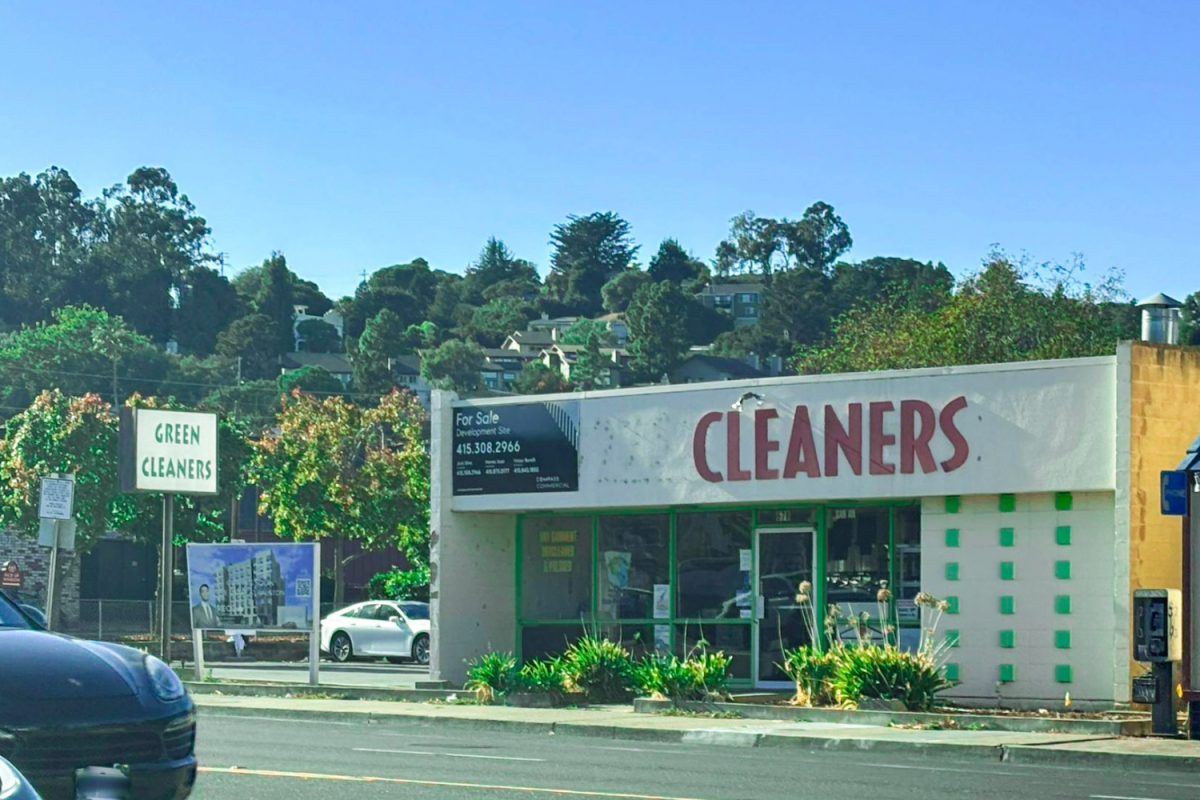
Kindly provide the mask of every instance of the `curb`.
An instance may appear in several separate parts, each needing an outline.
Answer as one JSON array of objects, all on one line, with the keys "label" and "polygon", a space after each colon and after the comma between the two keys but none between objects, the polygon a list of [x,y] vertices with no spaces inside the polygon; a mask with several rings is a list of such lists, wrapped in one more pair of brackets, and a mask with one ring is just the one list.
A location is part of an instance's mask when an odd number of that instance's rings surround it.
[{"label": "curb", "polygon": [[314,687],[306,683],[253,682],[184,681],[184,685],[192,695],[220,694],[239,696],[287,698],[306,695],[324,695],[332,699],[377,700],[399,702],[427,702],[433,700],[445,700],[452,696],[464,692],[439,689],[395,689],[333,685],[323,684]]},{"label": "curb", "polygon": [[1191,774],[1200,767],[1200,746],[1196,755],[1177,756],[1068,750],[1046,745],[1000,745],[945,742],[909,742],[892,739],[870,739],[772,733],[752,730],[721,729],[718,724],[706,729],[682,730],[628,727],[619,725],[462,718],[428,715],[220,706],[207,706],[197,703],[200,716],[253,717],[269,716],[284,719],[323,720],[340,723],[359,722],[364,725],[418,725],[464,730],[575,736],[589,738],[732,747],[788,748],[845,753],[872,751],[878,753],[951,757],[960,760],[1029,765],[1079,766],[1145,771],[1177,771]]}]

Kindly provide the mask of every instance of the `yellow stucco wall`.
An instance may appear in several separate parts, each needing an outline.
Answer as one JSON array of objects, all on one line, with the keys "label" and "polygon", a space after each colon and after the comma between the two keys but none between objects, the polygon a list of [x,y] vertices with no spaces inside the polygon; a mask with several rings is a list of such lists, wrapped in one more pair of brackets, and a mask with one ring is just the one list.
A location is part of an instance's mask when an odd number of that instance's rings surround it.
[{"label": "yellow stucco wall", "polygon": [[1147,587],[1182,588],[1182,533],[1180,518],[1163,516],[1160,512],[1160,472],[1177,467],[1191,442],[1200,436],[1200,348],[1171,347],[1134,343],[1131,353],[1130,460],[1130,590]]}]

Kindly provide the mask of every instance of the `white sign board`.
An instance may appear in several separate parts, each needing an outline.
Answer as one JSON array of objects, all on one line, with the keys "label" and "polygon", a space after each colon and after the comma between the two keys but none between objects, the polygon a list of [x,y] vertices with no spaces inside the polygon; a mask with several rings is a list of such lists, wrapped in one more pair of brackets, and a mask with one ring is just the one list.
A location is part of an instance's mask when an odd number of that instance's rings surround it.
[{"label": "white sign board", "polygon": [[201,495],[218,494],[218,431],[217,418],[214,414],[147,409],[135,409],[134,489],[140,491]]},{"label": "white sign board", "polygon": [[73,515],[73,500],[75,484],[75,480],[73,476],[42,477],[39,510],[39,519],[66,520],[71,519]]}]

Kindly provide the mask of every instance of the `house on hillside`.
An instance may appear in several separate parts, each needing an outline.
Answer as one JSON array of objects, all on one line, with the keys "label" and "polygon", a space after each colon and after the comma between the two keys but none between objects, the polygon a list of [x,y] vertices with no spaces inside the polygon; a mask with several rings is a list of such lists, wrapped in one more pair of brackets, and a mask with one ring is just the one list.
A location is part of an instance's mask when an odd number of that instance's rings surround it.
[{"label": "house on hillside", "polygon": [[697,299],[707,307],[712,308],[733,318],[735,327],[742,327],[757,324],[761,314],[761,309],[766,293],[765,285],[754,283],[725,283],[709,285],[697,295]]},{"label": "house on hillside", "polygon": [[285,373],[307,366],[319,367],[326,370],[341,382],[344,387],[349,387],[353,374],[353,367],[345,354],[336,353],[291,352],[281,356],[281,372]]},{"label": "house on hillside", "polygon": [[768,373],[738,359],[701,353],[692,353],[681,364],[671,371],[669,376],[671,384],[699,383],[768,377]]},{"label": "house on hillside", "polygon": [[344,338],[344,317],[336,310],[331,310],[320,316],[308,314],[308,306],[296,304],[294,308],[293,323],[294,347],[295,351],[304,351],[308,349],[305,345],[305,341],[300,329],[302,323],[310,321],[324,322],[336,330],[339,338]]},{"label": "house on hillside", "polygon": [[[604,388],[614,388],[622,385],[622,378],[631,356],[628,350],[618,347],[600,347],[601,361],[598,379],[599,385]],[[580,355],[588,349],[582,345],[572,345],[556,343],[543,351],[541,360],[543,364],[561,374],[564,380],[571,381],[574,367],[577,365]]]}]

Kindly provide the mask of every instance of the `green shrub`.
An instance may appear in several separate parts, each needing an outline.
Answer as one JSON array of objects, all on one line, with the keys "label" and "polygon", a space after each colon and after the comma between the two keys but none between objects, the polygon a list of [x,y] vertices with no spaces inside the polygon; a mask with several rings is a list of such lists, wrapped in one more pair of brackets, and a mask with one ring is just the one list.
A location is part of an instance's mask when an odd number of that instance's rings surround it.
[{"label": "green shrub", "polygon": [[483,655],[478,659],[468,663],[466,688],[475,692],[480,702],[491,703],[521,687],[521,675],[515,657],[510,653],[489,652]]},{"label": "green shrub", "polygon": [[555,658],[542,661],[531,661],[522,666],[519,672],[518,683],[521,690],[536,693],[545,693],[554,696],[560,696],[565,692],[566,682],[566,676],[561,658]]},{"label": "green shrub", "polygon": [[594,702],[614,702],[628,699],[633,686],[633,669],[634,663],[630,654],[621,644],[607,639],[588,635],[569,646],[562,659],[568,687],[576,689],[584,694],[587,700]]},{"label": "green shrub", "polygon": [[830,650],[837,662],[837,670],[832,684],[835,698],[839,703],[856,706],[864,699],[900,700],[909,711],[923,711],[931,708],[938,693],[950,686],[935,663],[927,656],[905,652],[891,647],[841,647]]},{"label": "green shrub", "polygon": [[633,671],[633,681],[640,694],[668,699],[676,703],[687,700],[702,700],[726,690],[729,679],[729,669],[732,659],[723,652],[710,653],[705,650],[700,650],[684,658],[673,655],[651,654],[635,665]]},{"label": "green shrub", "polygon": [[406,570],[395,569],[374,575],[368,583],[368,594],[371,599],[412,600],[428,602],[429,598],[430,571],[428,566]]},{"label": "green shrub", "polygon": [[796,685],[796,703],[803,705],[830,705],[834,698],[833,684],[838,668],[838,661],[834,650],[822,651],[807,645],[784,652],[784,663],[780,666]]}]

